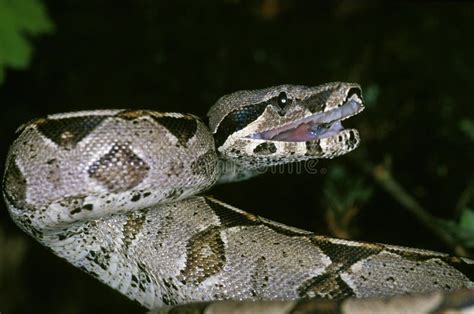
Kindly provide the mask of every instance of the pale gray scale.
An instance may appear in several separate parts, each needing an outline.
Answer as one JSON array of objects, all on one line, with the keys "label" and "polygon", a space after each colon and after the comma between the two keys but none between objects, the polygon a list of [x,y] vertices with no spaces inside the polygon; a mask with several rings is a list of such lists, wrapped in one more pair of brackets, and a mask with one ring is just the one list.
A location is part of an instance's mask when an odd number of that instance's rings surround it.
[{"label": "pale gray scale", "polygon": [[[227,262],[220,277],[221,282],[226,283],[223,289],[212,287],[216,294],[223,290],[229,292],[229,296],[234,299],[291,299],[299,297],[296,287],[304,281],[311,277],[323,274],[330,263],[330,259],[323,254],[318,248],[313,246],[306,238],[292,238],[284,235],[266,226],[250,226],[234,227],[223,231],[226,247]],[[236,274],[233,270],[240,268],[240,274]],[[245,260],[245,268],[240,267]],[[266,283],[259,286],[255,282]],[[265,238],[265,242],[258,241]],[[261,270],[264,264],[264,271]]]},{"label": "pale gray scale", "polygon": [[269,282],[270,280],[271,272],[264,256],[260,256],[255,263],[255,265],[253,268],[253,272],[251,276],[250,289],[250,293],[253,298],[257,299],[265,299],[265,293],[261,293],[268,289]]},{"label": "pale gray scale", "polygon": [[34,125],[28,125],[15,141],[16,145],[13,145],[10,151],[10,156],[14,156],[15,160],[15,166],[26,180],[23,190],[25,191],[24,204],[32,203],[36,207],[44,205],[52,198],[59,198],[67,194],[64,177],[58,174],[62,172],[60,163],[63,159],[65,154],[64,151],[58,150],[56,144],[46,139],[39,133]]},{"label": "pale gray scale", "polygon": [[385,296],[402,294],[414,291],[421,292],[431,292],[437,290],[450,290],[462,288],[474,288],[474,284],[462,273],[440,259],[434,258],[422,261],[412,260],[404,258],[397,254],[383,251],[378,254],[371,256],[355,263],[346,271],[339,275],[353,290],[357,297],[378,296]]},{"label": "pale gray scale", "polygon": [[[265,225],[251,226],[239,226],[221,229],[218,234],[225,247],[225,262],[218,272],[213,273],[198,282],[187,282],[184,277],[185,270],[196,260],[189,261],[188,248],[191,240],[197,235],[211,228],[220,227],[220,220],[202,198],[192,198],[181,202],[179,206],[175,204],[164,205],[157,211],[149,212],[148,221],[143,228],[143,232],[152,232],[156,235],[152,241],[146,240],[142,243],[135,243],[144,251],[148,252],[147,256],[136,256],[148,267],[151,273],[160,274],[159,278],[168,278],[180,290],[168,298],[178,303],[191,301],[208,300],[214,297],[239,299],[263,297],[268,298],[297,298],[297,291],[288,291],[287,287],[322,273],[330,261],[306,238],[291,238],[273,230]],[[206,267],[212,267],[212,263],[206,264],[204,258],[200,261],[204,276]],[[259,281],[268,283],[265,285],[255,285]],[[168,289],[167,294],[174,291]]]},{"label": "pale gray scale", "polygon": [[142,250],[137,246],[147,234],[138,230],[130,233],[130,215],[112,215],[100,219],[70,226],[66,232],[60,230],[48,233],[42,243],[50,247],[57,255],[66,259],[74,265],[86,271],[101,281],[118,290],[122,293],[148,307],[152,306],[156,296],[155,292],[157,283],[146,268],[140,266],[140,260],[134,260],[133,256]]},{"label": "pale gray scale", "polygon": [[190,164],[191,169],[193,173],[193,175],[198,176],[212,178],[217,177],[218,165],[217,166],[218,160],[214,147],[210,150],[203,154]]}]

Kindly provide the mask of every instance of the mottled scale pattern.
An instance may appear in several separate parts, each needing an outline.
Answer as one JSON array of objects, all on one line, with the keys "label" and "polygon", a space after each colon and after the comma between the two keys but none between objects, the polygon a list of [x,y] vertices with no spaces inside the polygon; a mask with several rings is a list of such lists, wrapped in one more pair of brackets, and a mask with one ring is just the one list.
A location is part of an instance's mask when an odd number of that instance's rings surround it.
[{"label": "mottled scale pattern", "polygon": [[148,165],[134,153],[132,144],[126,142],[116,141],[107,153],[91,164],[87,170],[90,177],[98,181],[110,192],[122,192],[133,189],[144,180],[150,170],[150,166]]},{"label": "mottled scale pattern", "polygon": [[334,301],[323,299],[304,299],[292,301],[276,301],[244,302],[240,301],[198,302],[176,306],[171,308],[159,309],[149,312],[151,314],[177,314],[181,313],[208,314],[222,313],[231,314],[253,313],[266,314],[376,314],[384,313],[397,314],[415,313],[420,314],[451,313],[460,313],[471,314],[474,310],[474,291],[466,289],[463,289],[452,292],[436,292],[418,295],[416,297],[404,295],[387,298],[370,298],[358,299],[352,298],[338,301]]},{"label": "mottled scale pattern", "polygon": [[[358,84],[337,82],[314,87],[283,85],[261,90],[237,92],[221,98],[209,111],[209,127],[193,115],[142,110],[98,110],[58,114],[35,120],[21,127],[7,157],[3,186],[3,192],[11,217],[24,230],[61,257],[149,309],[158,307],[164,310],[185,311],[185,303],[211,301],[188,306],[195,313],[231,312],[239,309],[257,313],[358,313],[363,309],[406,309],[403,305],[416,310],[468,308],[474,297],[463,295],[461,288],[473,289],[473,261],[435,252],[378,244],[333,239],[271,221],[236,208],[210,197],[196,195],[213,186],[217,180],[224,182],[243,180],[258,174],[263,167],[316,158],[330,158],[350,152],[360,144],[359,133],[354,129],[339,130],[336,134],[306,141],[276,141],[252,137],[257,132],[270,132],[314,118],[315,113],[324,117],[333,115],[336,109],[349,101],[355,104],[353,115],[364,109]],[[455,292],[413,296],[406,299],[382,298],[407,293],[428,293],[440,290]],[[210,302],[216,300],[259,301],[254,303]],[[281,94],[288,100],[285,108],[277,107]],[[360,303],[351,297],[375,298]],[[340,300],[316,302],[309,298]]]},{"label": "mottled scale pattern", "polygon": [[[457,269],[469,265],[467,261],[453,259],[447,255],[421,250],[411,252],[413,260],[407,260],[387,251],[404,252],[403,248],[391,247],[382,245],[338,240],[314,235],[309,232],[284,226],[231,207],[211,198],[192,197],[177,203],[166,204],[141,210],[132,215],[117,215],[99,220],[79,230],[69,231],[68,237],[60,239],[50,235],[45,240],[61,248],[60,255],[106,282],[112,283],[120,291],[150,308],[191,302],[228,299],[265,300],[283,299],[288,300],[315,296],[338,299],[349,297],[387,296],[404,292],[429,292],[438,288],[434,281],[451,285],[449,290],[471,286],[472,273],[463,273]],[[403,284],[395,287],[385,280],[390,277],[406,279],[407,274],[416,279],[411,285]],[[366,268],[368,272],[360,272],[353,267],[359,263],[361,269]],[[387,253],[393,255],[387,260]]]},{"label": "mottled scale pattern", "polygon": [[160,117],[156,117],[155,120],[177,138],[179,144],[186,147],[188,142],[191,138],[195,136],[197,128],[197,121],[191,116],[177,117],[173,117],[164,116]]},{"label": "mottled scale pattern", "polygon": [[[4,182],[6,197],[16,209],[29,208],[37,208],[37,212],[33,215],[30,227],[40,230],[64,220],[70,222],[102,215],[102,211],[113,213],[121,211],[130,206],[140,208],[168,199],[179,199],[206,189],[214,184],[217,179],[217,160],[212,137],[203,123],[194,118],[185,136],[177,137],[166,127],[156,122],[160,119],[182,120],[187,127],[191,116],[172,113],[163,114],[149,111],[106,110],[108,111],[89,111],[54,115],[34,121],[23,128],[10,152]],[[205,167],[206,171],[197,172],[189,167],[179,166],[197,163],[203,155],[207,156]],[[59,138],[69,138],[70,133],[74,135],[67,146]],[[165,151],[174,157],[170,159],[162,153]],[[51,131],[52,125],[59,129]]]}]

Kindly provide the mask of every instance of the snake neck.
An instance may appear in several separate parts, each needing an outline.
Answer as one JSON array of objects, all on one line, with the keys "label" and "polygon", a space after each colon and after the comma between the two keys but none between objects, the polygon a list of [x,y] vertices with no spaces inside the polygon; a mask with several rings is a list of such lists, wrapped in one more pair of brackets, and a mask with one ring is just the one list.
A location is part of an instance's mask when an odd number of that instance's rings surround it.
[{"label": "snake neck", "polygon": [[249,165],[236,162],[235,160],[229,159],[220,158],[218,164],[218,168],[219,176],[217,184],[243,181],[259,175],[265,173],[268,167],[261,166],[251,167]]}]

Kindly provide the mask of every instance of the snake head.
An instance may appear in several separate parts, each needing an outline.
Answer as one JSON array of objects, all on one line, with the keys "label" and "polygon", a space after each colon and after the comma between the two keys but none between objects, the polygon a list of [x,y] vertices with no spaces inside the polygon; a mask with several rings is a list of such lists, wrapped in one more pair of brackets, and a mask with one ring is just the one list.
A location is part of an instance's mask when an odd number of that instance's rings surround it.
[{"label": "snake head", "polygon": [[283,85],[259,90],[241,91],[227,95],[218,100],[208,113],[210,128],[214,135],[217,149],[222,158],[252,166],[273,165],[297,161],[320,158],[331,158],[345,154],[355,149],[361,143],[358,131],[354,129],[344,129],[341,122],[346,119],[361,112],[364,108],[360,85],[352,83],[335,82],[313,87],[289,85]]}]

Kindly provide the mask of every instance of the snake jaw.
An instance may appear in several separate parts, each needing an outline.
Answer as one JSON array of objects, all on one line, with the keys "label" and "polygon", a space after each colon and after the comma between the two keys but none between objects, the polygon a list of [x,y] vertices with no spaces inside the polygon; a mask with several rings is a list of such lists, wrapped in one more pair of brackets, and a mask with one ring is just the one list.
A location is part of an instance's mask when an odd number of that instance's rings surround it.
[{"label": "snake jaw", "polygon": [[364,110],[364,106],[360,97],[360,94],[355,91],[349,91],[347,97],[338,105],[330,110],[309,115],[303,118],[298,119],[279,127],[251,134],[248,138],[272,141],[301,142],[312,141],[337,135],[344,129],[341,122],[346,119],[359,113]]},{"label": "snake jaw", "polygon": [[[260,90],[239,92],[217,102],[211,113],[215,113],[217,109],[227,112],[220,120],[214,119],[210,126],[214,133],[215,142],[218,153],[222,159],[229,159],[234,162],[250,169],[298,161],[321,158],[332,158],[346,154],[359,146],[360,138],[358,131],[352,128],[344,129],[341,122],[346,119],[361,112],[364,108],[360,86],[352,83],[335,82],[313,87],[286,85]],[[282,106],[279,99],[283,91],[289,100]],[[248,101],[246,105],[235,103],[236,99]]]}]

